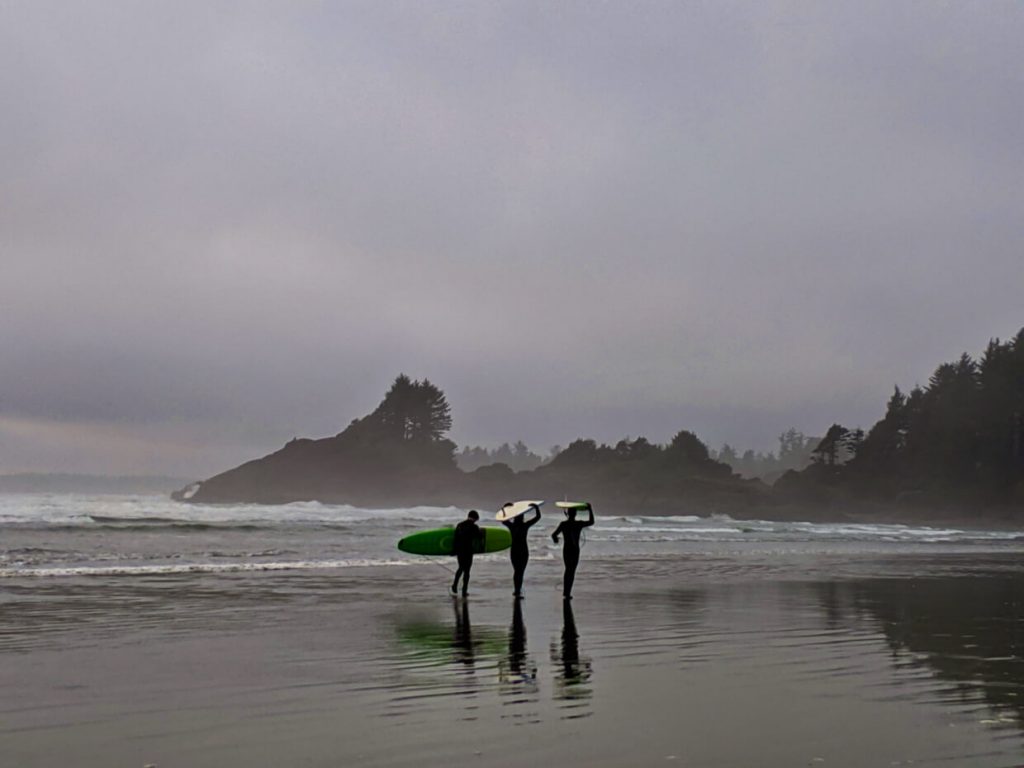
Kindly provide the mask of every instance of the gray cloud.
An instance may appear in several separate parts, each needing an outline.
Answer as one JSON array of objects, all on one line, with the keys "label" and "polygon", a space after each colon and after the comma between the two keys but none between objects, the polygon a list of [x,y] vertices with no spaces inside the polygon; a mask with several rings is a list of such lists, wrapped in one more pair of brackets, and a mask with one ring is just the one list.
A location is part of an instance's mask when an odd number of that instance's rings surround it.
[{"label": "gray cloud", "polygon": [[686,426],[710,441],[768,448],[788,425],[819,433],[833,420],[867,426],[878,417],[892,385],[923,381],[937,363],[1019,329],[1022,321],[1024,172],[1023,9],[1014,2],[973,5],[907,3],[449,3],[147,3],[0,3],[0,260],[0,357],[0,469],[106,467],[205,474],[275,447],[295,434],[329,435],[372,408],[398,370],[436,381],[454,406],[458,441],[521,439],[539,447],[585,435],[608,439],[641,433],[662,441]]}]

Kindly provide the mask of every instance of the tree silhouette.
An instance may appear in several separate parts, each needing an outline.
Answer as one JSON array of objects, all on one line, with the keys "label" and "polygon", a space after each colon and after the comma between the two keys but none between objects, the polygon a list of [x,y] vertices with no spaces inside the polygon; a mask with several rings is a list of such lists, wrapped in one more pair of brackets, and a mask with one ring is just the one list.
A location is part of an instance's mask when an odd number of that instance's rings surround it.
[{"label": "tree silhouette", "polygon": [[[987,506],[1024,505],[1024,328],[1008,341],[992,339],[978,360],[965,353],[955,360],[938,365],[924,387],[914,387],[906,396],[897,386],[888,402],[885,414],[865,435],[858,431],[848,432],[835,423],[814,453],[817,467],[830,467],[830,473],[808,472],[806,481],[812,484],[820,478],[852,498],[867,497],[882,501],[913,501],[927,505],[981,509]],[[793,489],[799,486],[791,477],[786,484]]]},{"label": "tree silhouette", "polygon": [[778,437],[779,444],[778,463],[780,469],[803,469],[811,460],[811,453],[816,444],[814,439],[806,437],[803,433],[794,428],[790,428]]},{"label": "tree silhouette", "polygon": [[401,373],[395,380],[384,399],[370,418],[382,437],[398,442],[439,442],[452,425],[450,408],[443,392],[428,380],[416,381]]},{"label": "tree silhouette", "polygon": [[687,430],[680,430],[673,438],[666,451],[671,459],[680,463],[689,464],[700,464],[710,460],[710,456],[706,446],[694,433]]},{"label": "tree silhouette", "polygon": [[736,451],[732,446],[727,443],[723,443],[722,447],[718,453],[717,460],[734,467],[738,459]]},{"label": "tree silhouette", "polygon": [[845,442],[849,434],[849,430],[837,423],[833,423],[813,452],[815,463],[833,468],[840,462]]},{"label": "tree silhouette", "polygon": [[523,440],[519,440],[511,447],[507,442],[492,451],[482,447],[464,447],[456,457],[459,468],[468,472],[492,464],[503,464],[516,472],[531,471],[544,463],[544,458],[530,450]]}]

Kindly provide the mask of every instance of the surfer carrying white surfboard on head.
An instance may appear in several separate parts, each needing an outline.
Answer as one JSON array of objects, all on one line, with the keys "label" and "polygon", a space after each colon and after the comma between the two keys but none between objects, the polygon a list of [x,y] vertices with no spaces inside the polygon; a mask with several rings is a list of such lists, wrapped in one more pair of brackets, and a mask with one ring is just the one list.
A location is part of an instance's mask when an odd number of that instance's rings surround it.
[{"label": "surfer carrying white surfboard on head", "polygon": [[462,578],[462,594],[464,598],[468,593],[468,586],[474,551],[483,537],[483,533],[477,524],[480,515],[476,510],[469,510],[467,519],[459,523],[454,530],[454,553],[457,557],[458,567],[451,588],[452,596],[457,593],[459,579]]},{"label": "surfer carrying white surfboard on head", "polygon": [[[511,545],[510,556],[513,569],[514,596],[517,600],[522,598],[522,585],[525,571],[529,558],[527,535],[529,528],[539,521],[541,514],[539,503],[534,503],[530,505],[534,512],[534,517],[527,521],[524,514],[519,514],[509,519],[500,520],[509,530],[511,534]],[[508,503],[502,509],[506,509],[515,505]]]},{"label": "surfer carrying white surfboard on head", "polygon": [[[553,542],[559,543],[559,535],[564,536],[563,551],[563,558],[565,566],[563,585],[563,599],[571,599],[572,589],[580,555],[580,538],[582,529],[593,525],[595,521],[592,506],[588,503],[557,502],[558,506],[564,509],[566,517],[558,526],[552,535]],[[585,508],[589,513],[589,519],[585,521],[576,521],[576,511]]]}]

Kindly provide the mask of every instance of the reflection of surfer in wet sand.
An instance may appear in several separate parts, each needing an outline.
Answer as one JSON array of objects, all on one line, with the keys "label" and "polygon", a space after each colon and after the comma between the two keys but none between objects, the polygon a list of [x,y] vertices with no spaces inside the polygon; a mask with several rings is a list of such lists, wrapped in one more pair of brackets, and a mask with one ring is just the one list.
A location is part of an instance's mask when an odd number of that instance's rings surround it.
[{"label": "reflection of surfer in wet sand", "polygon": [[570,680],[578,677],[579,654],[578,649],[578,633],[575,623],[572,606],[568,604],[563,604],[563,626],[561,648],[561,656],[566,679]]},{"label": "reflection of surfer in wet sand", "polygon": [[542,518],[539,506],[533,505],[534,517],[527,521],[524,515],[519,515],[509,520],[501,521],[509,530],[511,534],[511,545],[510,556],[514,571],[513,579],[514,583],[514,596],[518,599],[522,597],[522,584],[525,571],[529,558],[529,551],[527,541],[528,529]]},{"label": "reflection of surfer in wet sand", "polygon": [[572,605],[569,601],[563,601],[563,625],[560,647],[557,652],[552,646],[552,660],[561,664],[561,669],[555,676],[561,692],[556,697],[560,699],[588,699],[592,690],[585,684],[590,680],[592,672],[591,662],[588,658],[580,659],[578,641],[579,635],[575,623]]},{"label": "reflection of surfer in wet sand", "polygon": [[[580,540],[582,529],[593,525],[595,521],[593,510],[590,504],[581,504],[577,507],[565,508],[566,519],[560,523],[552,535],[553,540],[557,545],[560,535],[564,536],[563,555],[565,566],[563,586],[563,598],[570,600],[576,571],[579,562],[580,552]],[[576,521],[576,514],[577,508],[585,508],[589,514],[589,519],[585,521]]]},{"label": "reflection of surfer in wet sand", "polygon": [[509,667],[511,674],[517,678],[523,677],[532,678],[536,676],[536,670],[525,670],[524,668],[527,656],[526,651],[526,632],[523,620],[521,602],[515,601],[513,608],[513,620],[509,635]]},{"label": "reflection of surfer in wet sand", "polygon": [[527,650],[526,628],[523,620],[522,603],[518,600],[513,603],[513,616],[508,635],[508,652],[504,659],[499,662],[499,680],[508,686],[504,692],[517,692],[516,696],[526,691],[535,692],[537,669],[530,659]]},{"label": "reflection of surfer in wet sand", "polygon": [[453,608],[455,615],[455,630],[453,644],[458,660],[465,664],[473,666],[475,660],[468,605],[468,601],[453,601]]}]

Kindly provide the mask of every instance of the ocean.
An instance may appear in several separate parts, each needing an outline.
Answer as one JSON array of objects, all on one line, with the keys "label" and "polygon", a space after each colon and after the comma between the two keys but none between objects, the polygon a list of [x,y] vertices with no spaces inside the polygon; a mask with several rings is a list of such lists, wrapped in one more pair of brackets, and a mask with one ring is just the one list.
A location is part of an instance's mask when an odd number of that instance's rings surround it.
[{"label": "ocean", "polygon": [[[398,552],[394,543],[408,532],[457,523],[465,517],[465,509],[425,507],[373,510],[308,502],[276,506],[254,505],[188,505],[157,496],[26,495],[0,495],[0,578],[47,578],[79,576],[362,568],[373,565],[403,567],[424,561]],[[602,516],[598,509],[596,526],[586,531],[586,556],[595,568],[612,568],[623,559],[695,556],[736,558],[733,569],[746,564],[787,569],[790,555],[801,559],[800,568],[791,576],[806,575],[819,559],[833,576],[829,557],[854,556],[871,557],[1014,552],[1024,551],[1024,531],[990,531],[959,528],[879,524],[737,521],[725,516]],[[533,557],[559,558],[558,547],[536,534]],[[562,515],[552,506],[543,520],[552,529]],[[484,510],[482,524],[493,516]]]},{"label": "ocean", "polygon": [[552,507],[533,530],[524,602],[511,599],[511,570],[505,553],[477,557],[467,601],[448,597],[453,562],[401,554],[394,543],[407,532],[461,521],[466,511],[450,507],[371,510],[317,504],[202,506],[143,496],[6,495],[0,503],[0,766],[278,766],[531,765],[841,766],[952,765],[1003,767],[1024,764],[1024,531],[874,524],[738,521],[723,516],[603,516],[586,533],[573,602],[560,600],[561,554],[548,535],[561,516]]}]

